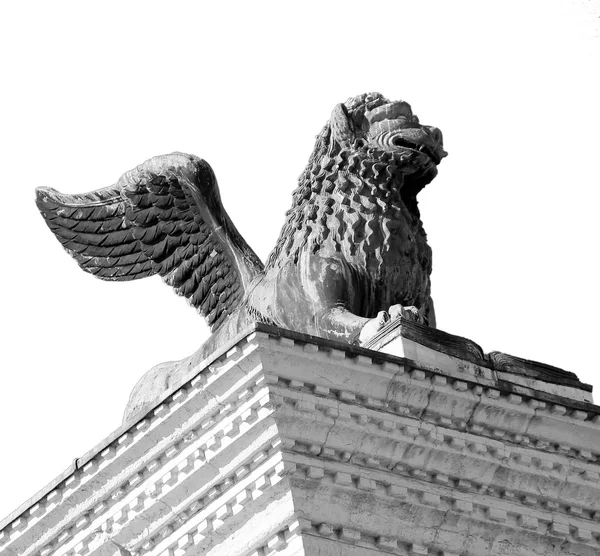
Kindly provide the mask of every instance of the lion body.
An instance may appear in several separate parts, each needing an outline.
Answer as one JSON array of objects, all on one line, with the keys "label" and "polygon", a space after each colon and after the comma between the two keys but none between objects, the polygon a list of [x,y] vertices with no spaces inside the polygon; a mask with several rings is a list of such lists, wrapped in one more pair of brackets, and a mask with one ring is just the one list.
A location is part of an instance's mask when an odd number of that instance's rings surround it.
[{"label": "lion body", "polygon": [[[318,136],[314,150],[293,194],[293,201],[277,243],[263,270],[257,273],[248,288],[246,296],[194,355],[182,361],[161,365],[148,372],[133,389],[125,414],[125,420],[146,409],[166,389],[178,384],[251,323],[256,321],[336,340],[354,342],[379,313],[395,306],[412,306],[424,322],[434,327],[435,319],[430,292],[432,256],[417,208],[416,195],[437,173],[436,166],[444,155],[439,129],[421,126],[402,100],[393,104],[377,93],[369,93],[349,100],[336,112]],[[398,148],[391,140],[401,137]],[[421,147],[430,149],[424,156]]]},{"label": "lion body", "polygon": [[[276,246],[268,259],[264,275],[260,276],[248,300],[249,313],[259,320],[280,326],[336,339],[345,337],[344,331],[334,330],[318,320],[324,309],[340,306],[361,317],[372,318],[381,310],[396,304],[420,307],[430,304],[430,277],[432,266],[432,254],[419,216],[408,209],[400,195],[402,175],[398,170],[398,161],[391,155],[372,150],[332,147],[325,129],[293,195],[293,205],[286,215],[286,220]],[[432,321],[432,308],[428,307],[426,311]]]}]

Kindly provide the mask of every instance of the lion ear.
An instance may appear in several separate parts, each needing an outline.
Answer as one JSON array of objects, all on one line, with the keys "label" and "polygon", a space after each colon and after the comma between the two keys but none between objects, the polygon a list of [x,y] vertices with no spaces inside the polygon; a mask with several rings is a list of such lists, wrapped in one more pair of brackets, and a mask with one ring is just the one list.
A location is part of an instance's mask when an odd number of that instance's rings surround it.
[{"label": "lion ear", "polygon": [[342,103],[336,105],[331,114],[330,123],[331,128],[334,138],[342,145],[348,144],[354,140],[354,131],[352,121],[346,107]]}]

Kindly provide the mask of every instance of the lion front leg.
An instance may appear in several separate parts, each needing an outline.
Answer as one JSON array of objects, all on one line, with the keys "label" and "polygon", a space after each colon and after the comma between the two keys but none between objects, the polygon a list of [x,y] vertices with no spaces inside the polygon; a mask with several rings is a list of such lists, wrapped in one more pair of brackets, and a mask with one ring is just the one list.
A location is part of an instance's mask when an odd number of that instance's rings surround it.
[{"label": "lion front leg", "polygon": [[316,318],[316,322],[320,335],[330,338],[351,343],[358,341],[361,333],[364,329],[373,319],[366,318],[355,314],[345,307],[340,305],[320,312]]},{"label": "lion front leg", "polygon": [[333,339],[338,339],[361,345],[365,343],[378,333],[386,324],[392,320],[390,314],[386,311],[379,311],[375,317],[371,318],[358,316],[347,309],[342,307],[337,307],[319,316],[321,331],[324,335]]},{"label": "lion front leg", "polygon": [[336,308],[322,315],[320,319],[321,331],[325,336],[363,345],[372,338],[390,322],[403,318],[420,324],[429,325],[425,308],[418,309],[414,306],[404,306],[397,304],[390,307],[388,311],[379,311],[375,317],[371,318],[361,317],[342,307]]}]

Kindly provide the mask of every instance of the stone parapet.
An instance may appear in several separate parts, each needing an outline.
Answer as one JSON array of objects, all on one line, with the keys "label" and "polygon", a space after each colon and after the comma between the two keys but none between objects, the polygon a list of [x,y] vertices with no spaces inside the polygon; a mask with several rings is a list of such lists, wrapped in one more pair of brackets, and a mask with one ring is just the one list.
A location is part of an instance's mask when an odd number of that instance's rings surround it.
[{"label": "stone parapet", "polygon": [[476,351],[425,337],[420,344],[412,324],[391,327],[377,340],[376,351],[259,325],[241,336],[163,397],[153,409],[124,426],[1,524],[0,553],[9,556],[45,556],[340,555],[543,555],[552,553],[591,556],[600,553],[600,407],[592,405],[589,388],[567,372],[506,356],[478,356]]}]

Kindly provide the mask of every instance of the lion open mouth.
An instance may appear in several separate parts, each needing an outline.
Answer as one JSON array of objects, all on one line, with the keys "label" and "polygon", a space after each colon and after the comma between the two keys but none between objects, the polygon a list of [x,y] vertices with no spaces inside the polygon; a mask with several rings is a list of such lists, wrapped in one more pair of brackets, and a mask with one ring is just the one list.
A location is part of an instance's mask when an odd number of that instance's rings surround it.
[{"label": "lion open mouth", "polygon": [[434,150],[426,145],[422,144],[418,144],[406,139],[399,135],[398,135],[393,138],[391,142],[395,147],[399,147],[406,148],[410,150],[425,154],[427,156],[437,165],[441,162],[441,156]]}]

